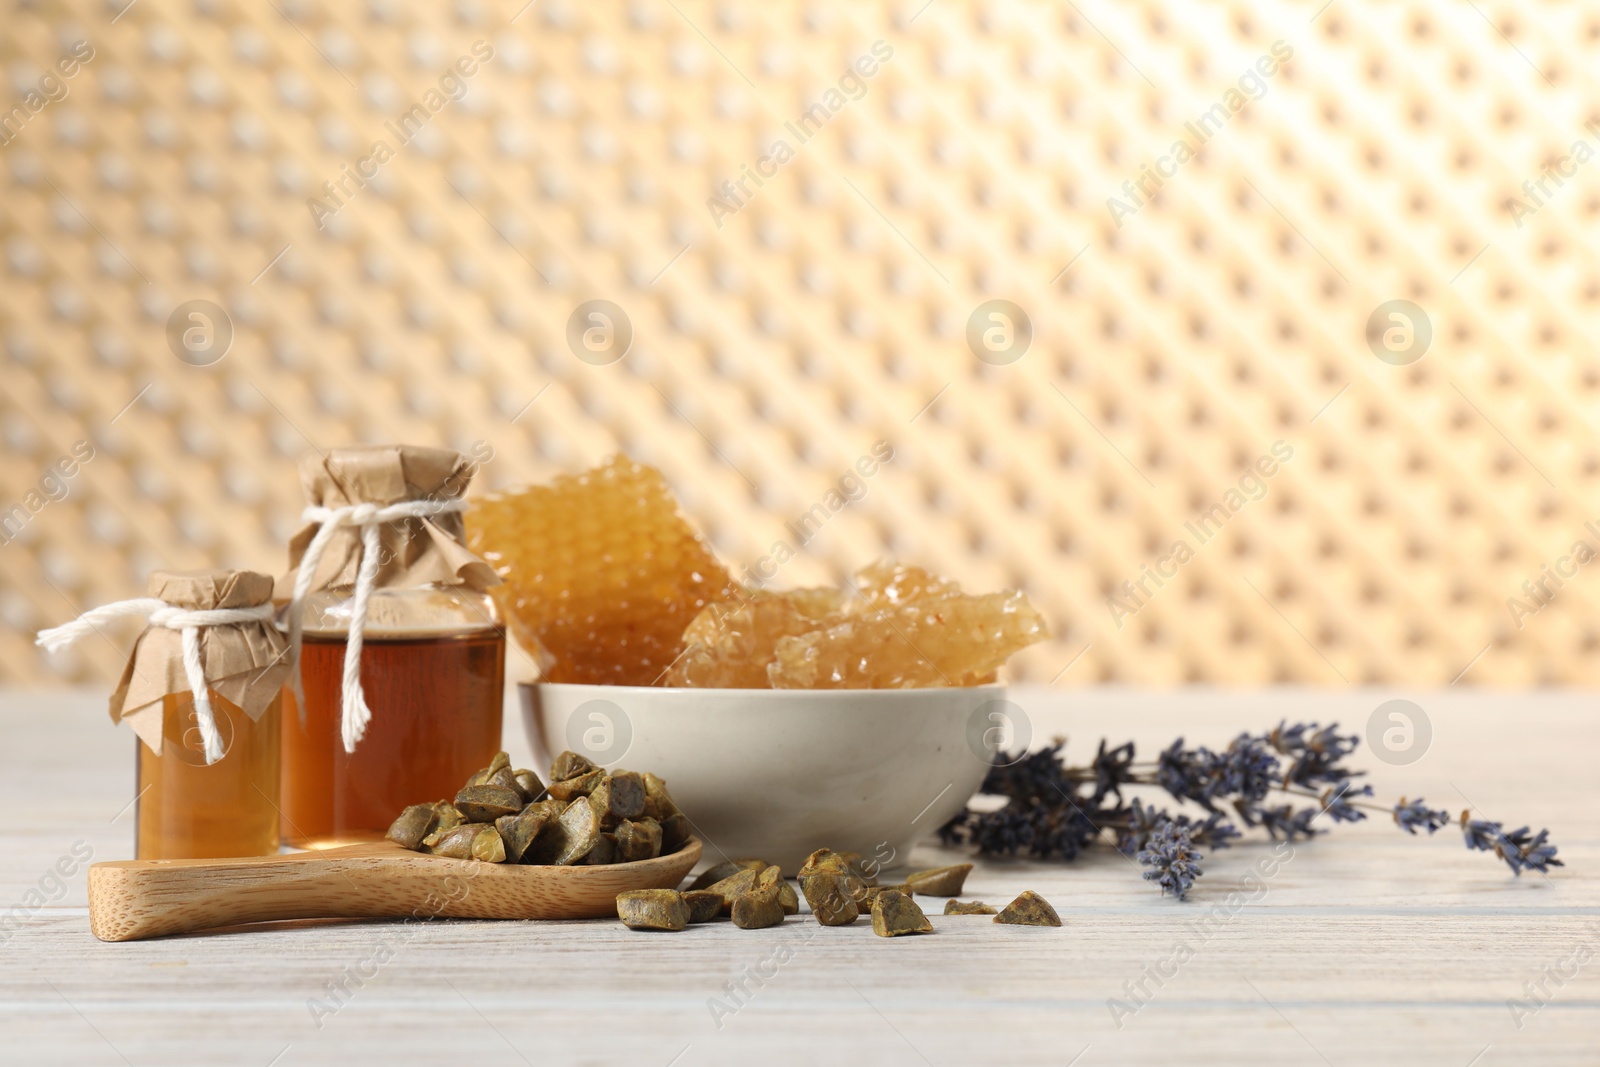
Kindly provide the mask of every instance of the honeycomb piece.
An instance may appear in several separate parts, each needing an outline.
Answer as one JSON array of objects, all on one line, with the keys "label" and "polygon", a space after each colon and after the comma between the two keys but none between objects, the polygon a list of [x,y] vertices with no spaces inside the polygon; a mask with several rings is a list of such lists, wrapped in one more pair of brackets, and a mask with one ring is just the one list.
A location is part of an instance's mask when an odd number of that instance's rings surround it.
[{"label": "honeycomb piece", "polygon": [[847,599],[841,591],[826,588],[793,590],[779,593],[754,592],[737,604],[715,604],[702,611],[685,631],[686,650],[667,672],[662,684],[673,686],[729,688],[770,688],[766,668],[774,661],[777,644],[781,639],[811,632],[829,620],[842,620],[841,610]]},{"label": "honeycomb piece", "polygon": [[896,607],[850,618],[833,626],[778,641],[775,660],[767,669],[772,688],[900,688],[978,685],[1014,653],[1049,636],[1044,620],[1020,592],[978,596],[959,595],[921,599]]},{"label": "honeycomb piece", "polygon": [[853,585],[858,597],[851,605],[853,611],[862,613],[907,603],[926,598],[950,596],[960,593],[959,585],[953,581],[942,578],[916,565],[902,564],[889,560],[879,560],[859,570],[854,577]]},{"label": "honeycomb piece", "polygon": [[539,661],[545,680],[558,682],[645,685],[655,683],[683,649],[684,628],[710,604],[731,598],[737,590],[727,571],[692,527],[679,515],[674,497],[658,470],[616,456],[598,468],[545,485],[487,496],[473,505],[468,521],[469,545],[496,568],[505,582],[493,591],[516,639]]}]

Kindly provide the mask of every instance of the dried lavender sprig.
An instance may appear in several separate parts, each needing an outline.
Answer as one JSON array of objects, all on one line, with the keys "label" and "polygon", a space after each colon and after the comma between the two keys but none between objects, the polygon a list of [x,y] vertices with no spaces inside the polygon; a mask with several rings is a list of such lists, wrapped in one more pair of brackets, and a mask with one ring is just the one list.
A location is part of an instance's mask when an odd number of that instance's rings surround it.
[{"label": "dried lavender sprig", "polygon": [[1140,849],[1136,857],[1139,863],[1152,869],[1143,872],[1143,879],[1158,882],[1164,894],[1170,893],[1180,900],[1185,899],[1195,879],[1204,874],[1198,863],[1203,855],[1194,848],[1188,831],[1171,821],[1165,821],[1150,837],[1144,848]]},{"label": "dried lavender sprig", "polygon": [[[1365,773],[1342,764],[1360,743],[1357,735],[1340,735],[1336,725],[1282,723],[1263,735],[1240,734],[1224,751],[1185,747],[1180,737],[1153,761],[1137,762],[1132,742],[1110,749],[1102,739],[1093,762],[1084,768],[1067,765],[1062,757],[1064,740],[1031,754],[999,755],[980,792],[1008,797],[1006,806],[995,812],[962,811],[938,831],[947,843],[973,843],[986,853],[1072,860],[1109,830],[1121,851],[1134,856],[1182,831],[1194,856],[1182,856],[1185,873],[1191,872],[1180,899],[1199,872],[1200,853],[1193,846],[1224,847],[1240,834],[1216,805],[1227,800],[1247,827],[1262,826],[1271,837],[1294,841],[1325,832],[1312,824],[1325,813],[1331,823],[1362,821],[1366,811],[1389,811],[1396,825],[1413,836],[1420,827],[1431,833],[1449,822],[1449,813],[1427,808],[1420,799],[1386,806],[1356,799],[1373,796],[1371,785],[1354,786],[1350,780]],[[1468,848],[1494,852],[1516,873],[1562,865],[1545,829],[1533,835],[1526,826],[1506,834],[1499,823],[1471,819],[1463,812],[1461,823]],[[1157,785],[1176,799],[1196,802],[1210,813],[1202,822],[1145,806],[1136,798],[1126,807],[1120,802],[1123,785]],[[1317,798],[1321,806],[1296,810],[1289,804],[1267,805],[1261,802],[1272,792]]]}]

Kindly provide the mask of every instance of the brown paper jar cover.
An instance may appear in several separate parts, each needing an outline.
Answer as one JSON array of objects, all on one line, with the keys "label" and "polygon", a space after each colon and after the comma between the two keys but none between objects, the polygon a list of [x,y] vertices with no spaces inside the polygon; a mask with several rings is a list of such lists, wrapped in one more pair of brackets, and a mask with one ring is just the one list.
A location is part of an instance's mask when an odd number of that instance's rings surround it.
[{"label": "brown paper jar cover", "polygon": [[[277,696],[290,673],[286,641],[269,620],[200,627],[201,658],[208,687],[257,721]],[[167,695],[192,691],[183,663],[182,631],[153,625],[140,634],[109,707],[114,722],[126,722],[152,751],[160,755],[163,741],[163,700]],[[273,578],[256,572],[226,568],[188,571],[154,571],[149,578],[147,594],[180,609],[203,610],[256,607],[271,602]]]},{"label": "brown paper jar cover", "polygon": [[[305,456],[300,465],[300,476],[310,504],[331,508],[367,503],[381,507],[407,501],[460,499],[477,467],[454,450],[406,445],[344,447]],[[445,512],[425,518],[407,518],[379,525],[381,551],[375,588],[398,588],[430,585],[463,586],[481,592],[501,582],[493,567],[465,547],[463,515],[459,512]],[[310,592],[353,587],[361,558],[361,529],[342,525],[332,537],[311,584]],[[321,524],[310,522],[296,533],[289,544],[289,571],[278,582],[276,597],[280,603],[291,599],[300,561]]]}]

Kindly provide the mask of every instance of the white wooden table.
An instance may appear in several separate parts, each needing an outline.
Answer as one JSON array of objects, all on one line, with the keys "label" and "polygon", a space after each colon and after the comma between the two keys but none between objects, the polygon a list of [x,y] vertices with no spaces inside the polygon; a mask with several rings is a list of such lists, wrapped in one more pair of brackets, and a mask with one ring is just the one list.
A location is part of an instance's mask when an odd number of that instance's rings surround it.
[{"label": "white wooden table", "polygon": [[[804,915],[759,933],[719,924],[672,935],[632,933],[616,923],[433,922],[415,930],[391,923],[303,923],[152,942],[104,945],[89,935],[82,870],[0,946],[0,1063],[138,1064],[613,1063],[660,1067],[713,1063],[1102,1064],[1112,1063],[1435,1064],[1600,1064],[1600,733],[1590,696],[1410,694],[1432,717],[1433,743],[1419,763],[1396,769],[1358,753],[1381,797],[1422,795],[1441,808],[1472,806],[1508,825],[1549,826],[1568,866],[1551,876],[1514,879],[1494,857],[1465,851],[1455,828],[1414,840],[1381,818],[1296,847],[1291,861],[1234,910],[1226,903],[1269,848],[1258,842],[1215,855],[1187,904],[1162,898],[1114,851],[1068,866],[981,863],[964,894],[1001,904],[1026,887],[1050,898],[1066,921],[1062,930],[999,927],[983,919],[934,916],[934,936],[879,940],[865,923],[824,931]],[[53,884],[47,872],[76,846],[106,860],[131,855],[134,738],[107,721],[102,694],[0,694],[0,913]],[[1013,697],[1033,715],[1036,738],[1065,731],[1082,757],[1102,734],[1136,740],[1146,754],[1178,734],[1214,744],[1293,716],[1361,729],[1387,693],[1084,694],[1022,690]],[[707,1003],[783,946],[793,954],[719,1028]],[[1507,1003],[1543,978],[1549,1002],[1518,1021]],[[1149,995],[1135,1013],[1114,1019],[1109,1000],[1134,1001],[1125,984],[1143,981]],[[961,855],[924,844],[911,859],[919,867],[958,860]],[[318,999],[341,1006],[318,1020],[308,1005]],[[527,755],[513,717],[507,745]]]}]

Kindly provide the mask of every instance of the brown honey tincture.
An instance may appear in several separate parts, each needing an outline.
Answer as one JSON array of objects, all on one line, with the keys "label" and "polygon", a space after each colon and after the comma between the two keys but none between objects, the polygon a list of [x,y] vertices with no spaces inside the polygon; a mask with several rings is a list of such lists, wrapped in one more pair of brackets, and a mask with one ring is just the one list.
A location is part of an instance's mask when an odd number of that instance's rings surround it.
[{"label": "brown honey tincture", "polygon": [[[285,642],[271,624],[272,578],[247,571],[216,570],[153,573],[147,599],[113,604],[87,613],[83,619],[40,635],[40,644],[56,649],[104,619],[130,614],[147,616],[152,624],[140,637],[111,703],[113,720],[128,722],[137,734],[136,853],[138,859],[201,859],[271,854],[278,851],[281,690],[288,671]],[[204,695],[205,707],[197,707],[196,691]]]},{"label": "brown honey tincture", "polygon": [[[286,616],[292,627],[297,612],[290,591],[302,593],[299,669],[304,708],[291,693],[286,701],[283,731],[283,835],[291,845],[318,848],[381,838],[398,810],[454,792],[467,776],[490,761],[501,744],[505,635],[485,590],[499,581],[490,567],[465,549],[461,498],[476,467],[454,451],[408,446],[339,449],[306,458],[300,470],[308,494],[307,525],[291,543],[291,572],[279,585],[279,598],[292,600]],[[367,525],[376,513],[381,519],[370,526],[378,544],[373,586],[360,628],[359,688],[350,690],[345,677],[362,562],[367,552]]]}]

